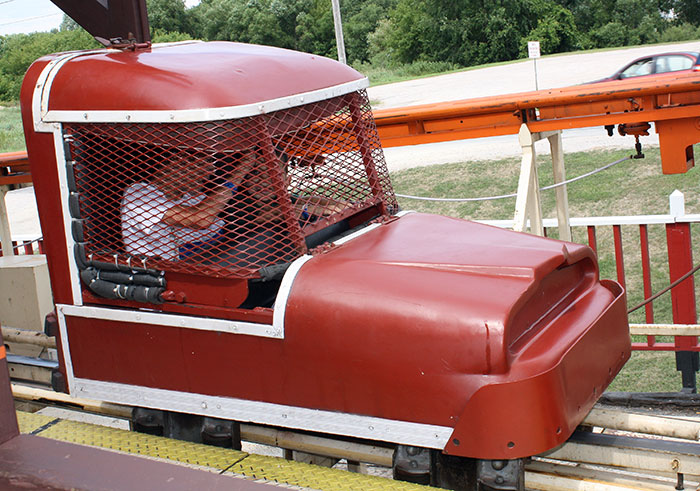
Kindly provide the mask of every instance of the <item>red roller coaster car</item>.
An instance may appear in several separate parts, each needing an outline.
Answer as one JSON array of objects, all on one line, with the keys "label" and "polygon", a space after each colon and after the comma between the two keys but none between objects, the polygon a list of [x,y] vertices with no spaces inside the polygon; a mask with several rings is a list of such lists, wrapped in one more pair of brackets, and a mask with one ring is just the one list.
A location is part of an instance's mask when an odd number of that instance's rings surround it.
[{"label": "red roller coaster car", "polygon": [[522,458],[551,449],[567,439],[629,357],[630,348],[624,292],[616,282],[599,280],[596,259],[589,247],[503,230],[449,217],[399,212],[365,91],[367,79],[349,67],[321,57],[274,48],[221,42],[193,42],[51,55],[36,61],[25,76],[21,97],[23,119],[56,306],[61,374],[55,381],[72,394],[134,406],[136,425],[181,436],[195,422],[197,438],[215,421],[249,422],[396,445],[396,475],[432,470],[434,483],[454,488],[473,482],[503,490],[522,487]]}]

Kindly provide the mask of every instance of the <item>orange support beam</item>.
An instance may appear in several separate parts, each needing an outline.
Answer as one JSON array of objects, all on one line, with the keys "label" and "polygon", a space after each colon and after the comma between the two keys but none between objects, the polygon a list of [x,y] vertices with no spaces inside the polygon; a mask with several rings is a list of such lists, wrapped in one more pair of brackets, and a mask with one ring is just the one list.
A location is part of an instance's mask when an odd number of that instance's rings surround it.
[{"label": "orange support beam", "polygon": [[28,158],[25,150],[18,152],[12,152],[0,154],[0,186],[7,185],[25,183],[32,183]]},{"label": "orange support beam", "polygon": [[[693,144],[700,143],[700,73],[668,74],[656,77],[576,86],[499,96],[373,111],[382,145],[388,147],[438,142],[512,134],[517,135],[523,122],[532,133],[556,130],[622,124],[654,122],[660,139],[662,166],[664,174],[684,173],[694,166]],[[25,152],[0,155],[0,184],[13,184],[31,181]],[[340,116],[333,126],[311,126],[308,131],[330,133],[344,132],[349,121]],[[322,140],[318,147],[309,149],[309,153],[329,153],[335,149],[325,147]]]},{"label": "orange support beam", "polygon": [[374,111],[380,138],[385,147],[437,142],[518,133],[521,124],[526,122],[531,133],[538,132],[607,125],[654,122],[660,139],[663,172],[667,174],[685,172],[694,165],[692,144],[700,142],[700,73],[669,74],[651,78],[584,85],[491,97]]}]

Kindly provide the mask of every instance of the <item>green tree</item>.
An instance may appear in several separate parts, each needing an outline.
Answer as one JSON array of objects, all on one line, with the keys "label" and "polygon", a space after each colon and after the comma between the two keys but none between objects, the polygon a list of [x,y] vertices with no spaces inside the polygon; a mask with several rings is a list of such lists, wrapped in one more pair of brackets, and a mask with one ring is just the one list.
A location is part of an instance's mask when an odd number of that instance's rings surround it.
[{"label": "green tree", "polygon": [[160,30],[160,32],[171,32],[188,33],[194,36],[194,23],[188,13],[184,0],[146,0],[149,24],[152,32],[156,30]]},{"label": "green tree", "polygon": [[75,30],[82,29],[80,25],[70,17],[64,13],[63,18],[59,28],[60,31]]},{"label": "green tree", "polygon": [[527,41],[536,40],[540,42],[542,52],[546,54],[572,51],[581,48],[581,36],[575,23],[573,14],[567,9],[559,5],[552,2],[546,2],[538,16],[537,26],[523,39],[521,50],[521,55],[525,55],[527,51]]},{"label": "green tree", "polygon": [[387,39],[387,44],[396,60],[405,63],[418,60],[441,61],[469,65],[517,58],[520,52],[521,40],[537,26],[540,0],[458,0],[450,3],[437,0],[400,0],[390,14],[392,30]]},{"label": "green tree", "polygon": [[688,23],[696,26],[700,26],[700,2],[697,0],[673,0],[672,6],[674,11],[677,15],[678,21],[681,23]]},{"label": "green tree", "polygon": [[30,34],[14,34],[6,36],[0,36],[0,101],[17,101],[23,77],[26,71],[35,60],[46,54],[84,49],[93,49],[101,46],[83,29],[74,30],[43,32],[37,32]]}]

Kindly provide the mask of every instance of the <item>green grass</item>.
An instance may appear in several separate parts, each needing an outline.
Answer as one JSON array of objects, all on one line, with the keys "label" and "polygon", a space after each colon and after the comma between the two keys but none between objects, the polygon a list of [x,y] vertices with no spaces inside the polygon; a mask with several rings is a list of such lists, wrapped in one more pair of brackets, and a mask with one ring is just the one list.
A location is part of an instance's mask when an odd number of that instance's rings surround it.
[{"label": "green grass", "polygon": [[0,106],[0,153],[5,152],[25,150],[25,142],[21,122],[19,106]]},{"label": "green grass", "polygon": [[447,74],[451,73],[469,71],[484,68],[522,62],[528,59],[519,59],[505,62],[496,62],[482,65],[467,67],[461,67],[452,63],[442,62],[438,62],[420,61],[409,64],[392,66],[378,63],[358,63],[353,65],[354,68],[368,77],[370,81],[371,86],[375,86]]},{"label": "green grass", "polygon": [[[669,210],[668,195],[677,189],[685,193],[686,213],[700,213],[700,196],[698,192],[698,168],[681,175],[662,175],[659,148],[644,148],[646,159],[626,161],[610,169],[567,186],[571,217],[624,215],[668,214]],[[397,193],[422,196],[460,198],[490,196],[514,193],[517,189],[520,159],[513,158],[493,161],[474,161],[410,169],[393,173],[392,178]],[[680,376],[675,369],[675,359],[672,353],[636,352],[609,390],[640,391],[677,391],[681,387]],[[475,220],[513,219],[515,198],[471,203],[429,202],[398,198],[402,208]],[[622,226],[626,286],[629,306],[637,305],[644,298],[643,291],[638,226]],[[656,292],[669,284],[668,263],[664,225],[652,225],[648,227],[652,270],[652,290]],[[575,153],[565,155],[567,178],[575,177],[630,154],[630,150]],[[612,231],[612,227],[597,227],[597,242],[601,278],[617,279]],[[672,323],[670,295],[666,294],[653,303],[656,323]],[[541,187],[552,183],[551,157],[542,155],[537,161]],[[544,217],[555,217],[554,190],[541,194]],[[574,229],[574,242],[587,243],[586,229]],[[645,323],[644,309],[630,314],[630,323]],[[700,258],[700,249],[697,238],[694,243],[694,258]],[[700,306],[700,281],[696,281],[696,300]],[[691,226],[695,236],[700,232],[699,224]],[[556,238],[556,230],[548,230],[548,235]]]}]

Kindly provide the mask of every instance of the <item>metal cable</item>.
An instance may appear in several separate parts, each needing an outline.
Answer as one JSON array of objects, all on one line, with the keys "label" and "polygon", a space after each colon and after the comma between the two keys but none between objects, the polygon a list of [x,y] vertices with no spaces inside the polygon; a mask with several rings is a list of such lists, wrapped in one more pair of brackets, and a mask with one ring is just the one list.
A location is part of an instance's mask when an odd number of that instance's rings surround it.
[{"label": "metal cable", "polygon": [[54,16],[61,15],[61,11],[56,13],[48,14],[32,17],[31,17],[15,20],[8,22],[0,23],[0,26],[6,26],[40,19]]},{"label": "metal cable", "polygon": [[635,311],[659,297],[673,288],[689,277],[696,273],[700,268],[700,262],[691,270],[682,276],[672,283],[667,287],[653,295],[634,307],[628,310],[627,313],[629,314]]},{"label": "metal cable", "polygon": [[21,248],[43,240],[43,237],[39,237],[39,238],[31,240],[32,241],[23,241],[23,243],[19,244],[19,242],[16,246],[12,246],[12,250],[17,250]]},{"label": "metal cable", "polygon": [[[471,198],[439,198],[415,196],[396,193],[394,194],[398,197],[426,201],[455,202],[467,202],[486,201],[493,200],[516,197],[517,193],[487,197]],[[552,189],[580,180],[600,172],[620,163],[633,158],[632,156],[627,156],[604,166],[579,176],[551,185],[540,188],[540,191]]]}]

